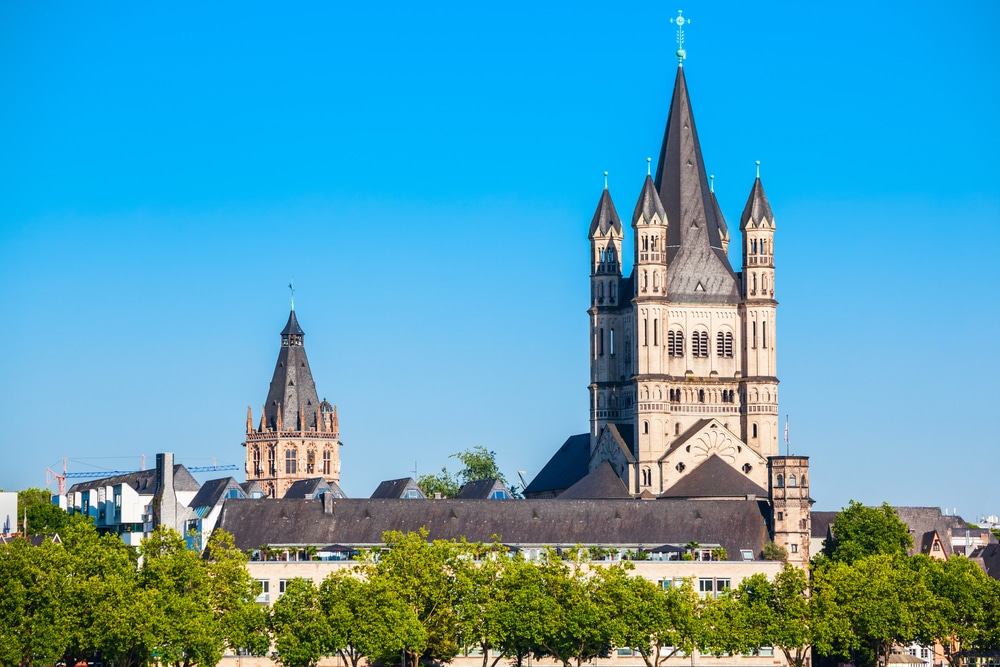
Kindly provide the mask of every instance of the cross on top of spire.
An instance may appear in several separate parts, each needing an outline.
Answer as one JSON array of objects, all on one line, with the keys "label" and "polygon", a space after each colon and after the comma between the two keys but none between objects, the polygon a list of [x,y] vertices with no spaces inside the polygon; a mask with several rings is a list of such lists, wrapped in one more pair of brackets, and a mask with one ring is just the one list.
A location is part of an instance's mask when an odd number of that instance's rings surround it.
[{"label": "cross on top of spire", "polygon": [[684,33],[683,26],[691,22],[683,17],[683,10],[678,10],[678,16],[670,19],[670,22],[677,25],[677,37],[678,49],[676,53],[680,66],[686,57],[686,53],[683,47],[684,37]]}]

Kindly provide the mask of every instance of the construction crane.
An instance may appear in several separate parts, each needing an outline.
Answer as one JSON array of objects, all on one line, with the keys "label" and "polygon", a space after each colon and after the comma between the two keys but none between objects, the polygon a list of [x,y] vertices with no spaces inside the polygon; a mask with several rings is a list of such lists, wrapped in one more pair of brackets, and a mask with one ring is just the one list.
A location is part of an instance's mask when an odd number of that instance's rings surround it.
[{"label": "construction crane", "polygon": [[[145,455],[143,455],[143,468],[139,470],[113,470],[78,472],[67,472],[67,459],[63,458],[62,473],[54,471],[50,468],[46,468],[46,487],[50,486],[53,481],[58,481],[58,495],[64,495],[66,491],[66,479],[88,479],[108,477],[135,473],[145,471]],[[194,473],[224,471],[239,471],[240,467],[233,464],[218,465],[213,458],[213,464],[209,466],[184,466],[189,472]]]}]

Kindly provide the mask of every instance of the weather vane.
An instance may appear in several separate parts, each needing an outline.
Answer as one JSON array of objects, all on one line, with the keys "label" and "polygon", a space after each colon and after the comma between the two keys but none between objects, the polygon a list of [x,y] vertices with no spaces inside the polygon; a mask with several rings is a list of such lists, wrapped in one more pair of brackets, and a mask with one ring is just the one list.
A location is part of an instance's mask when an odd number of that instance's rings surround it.
[{"label": "weather vane", "polygon": [[683,26],[690,22],[690,20],[683,17],[682,10],[678,10],[678,17],[670,19],[670,22],[677,25],[677,37],[678,49],[676,54],[681,65],[686,57],[686,53],[683,47],[684,37],[684,33]]},{"label": "weather vane", "polygon": [[294,281],[293,277],[288,285],[288,286],[291,296],[291,310],[295,311],[294,310],[294,289],[293,285]]}]

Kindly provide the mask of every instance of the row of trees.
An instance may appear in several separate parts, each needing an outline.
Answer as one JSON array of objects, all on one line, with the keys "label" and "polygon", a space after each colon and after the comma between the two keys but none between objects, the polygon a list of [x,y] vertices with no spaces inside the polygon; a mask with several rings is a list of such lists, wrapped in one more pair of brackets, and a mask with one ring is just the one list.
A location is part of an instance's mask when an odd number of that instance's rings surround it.
[{"label": "row of trees", "polygon": [[60,544],[47,539],[37,548],[22,538],[0,547],[0,666],[74,664],[84,660],[98,660],[122,667],[136,667],[154,660],[166,666],[216,665],[227,647],[265,653],[270,643],[266,632],[267,610],[256,604],[255,584],[246,570],[247,556],[233,546],[231,535],[220,532],[212,536],[205,557],[187,548],[184,539],[174,531],[157,529],[138,549],[125,545],[118,535],[99,536],[90,520],[71,516],[62,527]]},{"label": "row of trees", "polygon": [[47,540],[38,548],[21,539],[0,547],[0,666],[71,663],[94,658],[122,667],[135,667],[153,662],[181,667],[216,665],[225,648],[263,654],[273,651],[285,667],[309,667],[325,656],[340,655],[349,664],[448,661],[468,647],[480,649],[484,667],[506,659],[520,666],[527,656],[552,657],[566,666],[581,664],[618,648],[632,649],[650,667],[678,653],[752,653],[765,646],[782,651],[790,663],[801,667],[811,653],[852,659],[856,665],[885,665],[892,645],[940,642],[956,652],[1000,648],[1000,582],[987,578],[976,564],[960,556],[943,562],[906,554],[910,535],[890,507],[866,508],[852,503],[833,525],[835,537],[808,571],[787,565],[772,579],[757,573],[717,597],[700,597],[692,580],[652,582],[635,575],[632,562],[603,567],[592,565],[582,547],[577,558],[552,557],[531,563],[499,546],[427,540],[427,533],[387,533],[386,548],[367,553],[361,561],[318,582],[295,578],[270,610],[255,603],[259,587],[246,571],[246,557],[225,533],[214,534],[204,555],[189,551],[180,535],[159,529],[135,551],[114,535],[99,537],[90,522],[73,516],[64,528],[62,545]]},{"label": "row of trees", "polygon": [[[581,665],[618,647],[631,649],[651,667],[680,652],[751,654],[766,646],[782,651],[789,663],[802,667],[814,650],[821,655],[852,659],[858,665],[886,665],[892,645],[916,642],[929,646],[936,641],[960,651],[1000,647],[1000,582],[988,578],[976,564],[960,556],[944,561],[905,556],[905,540],[894,550],[871,548],[862,555],[849,538],[833,544],[831,555],[820,557],[810,571],[787,565],[772,579],[757,573],[718,597],[701,597],[690,580],[655,583],[635,575],[631,562],[596,568],[585,561],[552,557],[540,563],[527,562],[498,546],[427,541],[424,534],[387,534],[387,550],[352,571],[339,571],[317,585],[307,580],[292,580],[273,608],[271,624],[278,659],[288,667],[308,667],[324,656],[338,654],[356,667],[362,659],[384,662],[448,661],[463,648],[480,649],[485,667],[506,659],[520,666],[526,656],[551,657],[566,665]],[[847,559],[837,550],[850,548],[857,557]]]}]

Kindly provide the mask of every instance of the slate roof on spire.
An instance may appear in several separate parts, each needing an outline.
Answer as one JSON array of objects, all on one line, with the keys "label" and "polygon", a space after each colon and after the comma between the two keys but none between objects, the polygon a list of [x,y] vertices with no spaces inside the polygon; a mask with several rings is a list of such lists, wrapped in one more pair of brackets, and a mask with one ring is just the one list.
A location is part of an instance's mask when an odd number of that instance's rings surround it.
[{"label": "slate roof on spire", "polygon": [[294,309],[292,309],[287,322],[281,333],[282,336],[297,335],[303,336],[304,332],[298,323]]},{"label": "slate roof on spire", "polygon": [[600,233],[600,236],[606,236],[609,230],[613,228],[621,236],[622,226],[619,217],[607,188],[605,188],[602,193],[590,227],[588,238],[593,239]]},{"label": "slate roof on spire", "polygon": [[[265,422],[267,426],[273,429],[277,428],[277,415],[280,408],[282,412],[282,430],[287,431],[307,431],[316,426],[320,404],[304,347],[301,343],[289,345],[285,342],[292,336],[303,337],[304,333],[298,323],[293,310],[281,335],[283,340],[273,374],[264,408]],[[299,424],[299,412],[301,406],[304,413],[304,423]]]},{"label": "slate roof on spire", "polygon": [[755,181],[748,199],[747,203],[741,216],[740,228],[741,232],[749,226],[758,227],[763,223],[768,226],[773,225],[773,214],[770,207],[759,176]]},{"label": "slate roof on spire", "polygon": [[641,217],[650,223],[654,215],[658,215],[661,224],[668,224],[669,220],[651,176],[647,175],[634,210],[632,220],[633,225],[637,224]]},{"label": "slate roof on spire", "polygon": [[737,280],[722,246],[726,226],[711,194],[693,116],[683,68],[679,66],[655,178],[655,184],[670,223],[667,231],[668,299],[680,302],[737,303],[740,299]]}]

